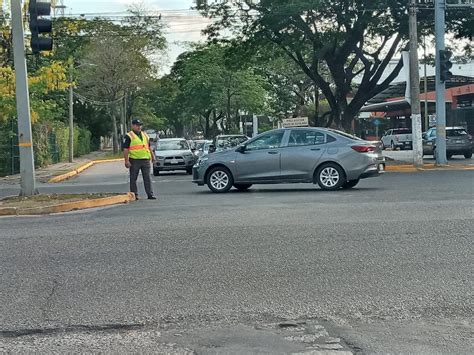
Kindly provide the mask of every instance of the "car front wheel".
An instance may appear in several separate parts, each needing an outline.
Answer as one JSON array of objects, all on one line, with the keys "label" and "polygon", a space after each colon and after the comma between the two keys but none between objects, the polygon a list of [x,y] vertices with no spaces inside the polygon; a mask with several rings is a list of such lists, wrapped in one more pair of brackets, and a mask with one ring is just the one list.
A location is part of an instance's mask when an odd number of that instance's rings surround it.
[{"label": "car front wheel", "polygon": [[230,172],[227,168],[223,167],[215,167],[208,173],[207,178],[207,184],[209,188],[212,192],[219,193],[224,193],[229,191],[233,185],[233,178]]},{"label": "car front wheel", "polygon": [[470,152],[466,152],[464,153],[464,157],[467,159],[471,159],[473,154],[472,151]]},{"label": "car front wheel", "polygon": [[155,176],[159,176],[160,172],[160,170],[156,168],[153,168],[153,175]]},{"label": "car front wheel", "polygon": [[318,170],[316,174],[316,180],[321,189],[326,190],[336,190],[343,186],[345,182],[345,173],[342,168],[338,165],[333,163],[328,163],[321,166]]}]

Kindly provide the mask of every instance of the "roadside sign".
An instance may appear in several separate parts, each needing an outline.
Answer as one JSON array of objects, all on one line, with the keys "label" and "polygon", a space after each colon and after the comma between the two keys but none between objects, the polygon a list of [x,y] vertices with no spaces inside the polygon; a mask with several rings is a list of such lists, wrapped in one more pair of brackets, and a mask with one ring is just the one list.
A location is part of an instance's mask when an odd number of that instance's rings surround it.
[{"label": "roadside sign", "polygon": [[382,123],[380,119],[377,118],[373,120],[372,123],[376,126],[380,125]]},{"label": "roadside sign", "polygon": [[309,121],[308,117],[295,117],[297,118],[293,118],[283,119],[282,124],[284,128],[301,127],[308,127],[309,125]]}]

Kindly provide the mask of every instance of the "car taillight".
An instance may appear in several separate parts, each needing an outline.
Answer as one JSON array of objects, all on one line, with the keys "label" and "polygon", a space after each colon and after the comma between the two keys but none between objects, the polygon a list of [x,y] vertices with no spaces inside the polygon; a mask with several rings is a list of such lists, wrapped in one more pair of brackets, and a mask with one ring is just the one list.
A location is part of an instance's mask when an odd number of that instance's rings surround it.
[{"label": "car taillight", "polygon": [[473,138],[473,136],[469,134],[470,135],[467,135],[468,140],[472,140]]},{"label": "car taillight", "polygon": [[352,149],[358,152],[362,153],[366,153],[373,152],[376,150],[376,146],[370,145],[355,145],[350,147],[352,148]]}]

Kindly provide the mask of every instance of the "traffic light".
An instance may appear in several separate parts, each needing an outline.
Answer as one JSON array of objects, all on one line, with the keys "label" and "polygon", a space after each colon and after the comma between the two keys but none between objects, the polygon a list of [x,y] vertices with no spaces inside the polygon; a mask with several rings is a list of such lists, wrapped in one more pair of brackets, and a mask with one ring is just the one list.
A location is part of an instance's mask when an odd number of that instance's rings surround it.
[{"label": "traffic light", "polygon": [[31,46],[32,52],[36,54],[42,51],[51,51],[53,47],[53,39],[50,37],[44,37],[40,34],[47,34],[52,32],[52,21],[48,19],[44,19],[39,17],[46,16],[50,16],[51,10],[51,2],[40,2],[36,0],[30,0],[29,5],[29,25],[31,33]]},{"label": "traffic light", "polygon": [[450,70],[453,65],[450,59],[452,55],[451,51],[444,50],[440,50],[439,52],[439,56],[440,60],[439,59],[440,67],[440,78],[441,82],[444,82],[452,78],[453,74]]}]

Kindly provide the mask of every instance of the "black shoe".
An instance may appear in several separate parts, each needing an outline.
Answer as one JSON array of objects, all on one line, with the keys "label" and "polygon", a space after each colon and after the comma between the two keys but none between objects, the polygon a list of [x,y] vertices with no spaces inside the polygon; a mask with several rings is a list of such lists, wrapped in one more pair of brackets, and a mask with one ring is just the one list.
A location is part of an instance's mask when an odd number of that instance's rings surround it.
[{"label": "black shoe", "polygon": [[139,200],[139,198],[137,194],[135,194],[135,200]]},{"label": "black shoe", "polygon": [[148,196],[148,200],[156,200],[157,198],[155,196],[151,195],[152,196]]}]

